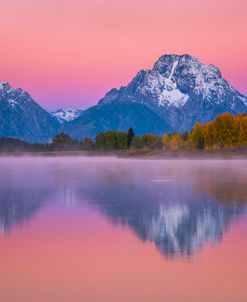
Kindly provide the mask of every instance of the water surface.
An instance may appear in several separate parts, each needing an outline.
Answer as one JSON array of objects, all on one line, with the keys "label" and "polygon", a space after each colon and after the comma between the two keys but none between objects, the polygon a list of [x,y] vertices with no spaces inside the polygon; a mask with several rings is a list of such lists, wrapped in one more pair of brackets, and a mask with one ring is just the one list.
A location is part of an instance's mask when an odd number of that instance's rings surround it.
[{"label": "water surface", "polygon": [[163,160],[123,160],[111,158],[53,158],[0,158],[0,301],[8,302],[105,301],[184,301],[225,301],[247,301],[246,277],[247,273],[247,217],[246,213],[247,191],[247,161],[235,160],[229,161],[213,160],[209,161]]}]

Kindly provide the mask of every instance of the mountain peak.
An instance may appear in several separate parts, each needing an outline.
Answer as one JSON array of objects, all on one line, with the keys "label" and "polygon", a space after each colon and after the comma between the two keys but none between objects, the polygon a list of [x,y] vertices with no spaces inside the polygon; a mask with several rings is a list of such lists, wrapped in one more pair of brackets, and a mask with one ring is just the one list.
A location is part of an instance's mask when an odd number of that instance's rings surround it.
[{"label": "mountain peak", "polygon": [[161,74],[164,78],[164,89],[169,91],[171,90],[178,89],[179,92],[190,96],[193,95],[197,95],[204,99],[214,101],[220,103],[227,94],[226,92],[230,86],[222,77],[220,69],[212,64],[208,65],[201,63],[197,58],[187,54],[179,55],[171,54],[161,56],[155,64],[152,70]]},{"label": "mountain peak", "polygon": [[203,69],[204,74],[209,73],[214,73],[217,77],[221,78],[222,76],[219,68],[212,64],[208,65],[202,63],[198,58],[188,54],[176,55],[178,54],[165,54],[160,57],[155,63],[153,69],[161,73],[162,74],[166,74],[172,67],[175,69],[174,67],[180,67],[176,70],[178,74],[182,69],[186,69],[187,71],[191,71],[195,74],[195,70],[202,71]]},{"label": "mountain peak", "polygon": [[146,105],[151,106],[165,107],[170,106],[177,107],[183,107],[194,95],[201,99],[207,100],[207,102],[215,102],[220,104],[228,94],[230,85],[223,79],[219,68],[211,64],[210,65],[206,65],[200,62],[198,58],[197,58],[188,54],[177,55],[179,54],[164,54],[155,63],[153,68],[149,70],[141,70],[127,86],[122,88],[119,90],[111,90],[99,104],[105,104],[119,99],[123,101],[135,98],[134,99],[136,102],[137,97],[143,101],[146,99]]},{"label": "mountain peak", "polygon": [[176,54],[164,54],[155,62],[154,67],[153,69],[158,71],[162,73],[164,73],[166,72],[168,67],[176,63],[176,64],[180,63],[180,65],[191,65],[193,64],[194,66],[201,65],[200,61],[195,57],[191,56],[193,55],[185,54],[180,55]]},{"label": "mountain peak", "polygon": [[7,91],[12,90],[12,89],[8,82],[1,82],[0,85],[0,90],[5,91]]},{"label": "mountain peak", "polygon": [[20,104],[24,102],[29,102],[32,100],[30,96],[27,92],[20,88],[15,89],[11,87],[11,85],[7,82],[3,82],[1,83],[0,84],[0,100],[4,100],[10,103],[13,108],[14,106],[15,105]]}]

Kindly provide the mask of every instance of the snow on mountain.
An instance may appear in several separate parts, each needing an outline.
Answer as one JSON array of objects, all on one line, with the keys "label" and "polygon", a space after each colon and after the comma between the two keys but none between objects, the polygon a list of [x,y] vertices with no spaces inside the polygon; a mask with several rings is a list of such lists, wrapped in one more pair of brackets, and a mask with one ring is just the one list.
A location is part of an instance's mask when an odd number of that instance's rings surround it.
[{"label": "snow on mountain", "polygon": [[203,64],[196,58],[190,55],[185,54],[183,55],[169,54],[161,56],[150,70],[141,70],[126,87],[122,87],[119,89],[113,89],[106,94],[104,98],[99,101],[99,106],[103,106],[111,103],[140,103],[146,106],[162,118],[169,126],[172,131],[181,132],[190,131],[196,122],[206,122],[214,119],[219,113],[230,112],[234,114],[247,112],[247,98],[236,90],[223,78],[219,69],[212,64],[208,65]]},{"label": "snow on mountain", "polygon": [[146,223],[146,231],[148,240],[155,242],[160,251],[168,256],[172,257],[175,255],[181,255],[185,254],[190,255],[196,252],[203,247],[206,243],[214,244],[220,241],[225,230],[234,218],[242,213],[242,209],[227,208],[225,209],[216,203],[203,204],[203,208],[193,209],[186,205],[180,204],[169,206],[161,205],[157,216],[153,217],[149,223]]},{"label": "snow on mountain", "polygon": [[68,108],[66,109],[59,109],[56,111],[51,112],[51,115],[55,117],[60,123],[68,122],[72,121],[81,115],[84,110],[80,109],[76,109]]},{"label": "snow on mountain", "polygon": [[[145,73],[143,81],[143,84],[136,88],[136,92],[145,95],[151,94],[153,98],[157,100],[157,106],[173,105],[177,107],[184,105],[188,99],[188,96],[180,91],[177,87],[176,83],[172,79],[174,70],[171,70],[170,76],[166,77],[155,71],[150,71]],[[175,69],[176,62],[173,68]]]},{"label": "snow on mountain", "polygon": [[[100,132],[110,130],[126,130],[130,127],[134,128],[136,134],[153,133],[161,135],[165,132],[178,132],[182,133],[191,130],[197,121],[203,123],[213,120],[219,113],[230,112],[234,114],[247,113],[247,97],[241,94],[235,89],[223,78],[219,69],[213,65],[205,65],[196,58],[187,54],[181,55],[169,54],[161,56],[150,70],[141,70],[127,86],[110,90],[96,105],[86,110],[76,109],[62,109],[49,113],[32,100],[29,94],[21,89],[14,89],[6,82],[0,83],[0,132],[0,136],[7,136],[25,139],[32,141],[46,141],[55,133],[53,129],[61,130],[78,139],[88,136],[93,138]],[[36,139],[34,129],[42,130]],[[26,120],[28,124],[32,120],[33,126],[24,127]],[[52,126],[48,132],[44,128]],[[42,110],[43,114],[38,115]]]},{"label": "snow on mountain", "polygon": [[86,136],[95,137],[99,132],[109,130],[125,130],[129,127],[133,127],[136,133],[140,135],[144,133],[156,133],[161,135],[165,132],[178,132],[182,133],[191,130],[197,121],[204,123],[214,119],[218,114],[226,112],[231,112],[232,114],[247,113],[247,98],[236,90],[223,78],[219,69],[212,64],[208,65],[202,63],[196,58],[187,54],[181,55],[171,54],[161,56],[150,70],[140,70],[128,85],[119,89],[112,89],[101,99],[97,105],[85,110],[84,114],[74,121],[70,123],[66,127],[65,131],[72,136],[79,139]]},{"label": "snow on mountain", "polygon": [[[190,89],[196,95],[200,95],[203,99],[207,98],[213,101],[218,102],[222,102],[224,97],[227,95],[227,91],[230,87],[228,83],[222,78],[220,70],[212,64],[208,65],[202,64],[197,58],[187,55],[164,55],[156,62],[154,66],[154,70],[158,71],[162,75],[164,82],[163,89],[168,91],[173,90],[178,90],[182,93],[189,95]],[[168,103],[173,104],[173,99]]]},{"label": "snow on mountain", "polygon": [[53,117],[44,109],[35,102],[28,93],[21,89],[14,89],[6,82],[0,83],[0,137],[6,137],[22,139],[28,142],[47,142],[59,131],[59,124],[55,118]]},{"label": "snow on mountain", "polygon": [[[138,98],[142,98],[142,101],[149,105],[149,102],[154,103],[158,106],[171,106],[180,107],[185,105],[191,97],[200,97],[200,99],[210,101],[216,104],[223,103],[230,93],[238,94],[240,100],[246,103],[247,99],[230,86],[222,77],[220,70],[212,64],[208,65],[203,64],[196,58],[189,55],[162,55],[154,65],[153,69],[140,71],[137,75],[126,87],[122,87],[118,92],[114,91],[114,97],[110,94],[113,102],[120,97],[121,101],[129,99],[131,94],[135,101],[139,101]],[[103,103],[108,102],[109,94],[100,102]]]}]

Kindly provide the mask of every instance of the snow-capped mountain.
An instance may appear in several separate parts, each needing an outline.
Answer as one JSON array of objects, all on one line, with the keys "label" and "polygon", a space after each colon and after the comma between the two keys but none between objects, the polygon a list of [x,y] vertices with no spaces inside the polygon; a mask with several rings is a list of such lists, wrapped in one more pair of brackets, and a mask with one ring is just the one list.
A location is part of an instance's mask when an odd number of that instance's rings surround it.
[{"label": "snow-capped mountain", "polygon": [[[66,130],[73,136],[78,137],[78,134],[83,135],[95,136],[99,130],[101,131],[113,129],[118,130],[126,130],[129,126],[133,127],[138,134],[144,133],[144,129],[143,125],[147,125],[147,121],[158,119],[162,120],[164,126],[158,129],[154,129],[151,122],[145,131],[161,134],[165,131],[167,132],[171,131],[184,132],[190,130],[196,122],[206,122],[215,118],[219,113],[228,112],[235,114],[240,112],[247,113],[247,98],[234,89],[222,76],[220,70],[213,65],[207,65],[203,64],[196,58],[187,54],[183,55],[168,54],[160,57],[151,70],[141,70],[127,86],[119,89],[113,89],[106,94],[104,98],[99,101],[98,105],[88,110],[73,123],[73,121]],[[141,113],[133,108],[139,104],[139,109],[145,107],[149,110],[147,115],[142,116],[142,121],[138,120],[138,123],[127,118],[130,111],[132,116],[137,116]],[[123,113],[120,109],[124,106],[127,106],[129,110]],[[110,112],[109,117],[105,118],[104,111]],[[94,125],[95,130],[93,132],[88,125]],[[152,112],[152,116],[148,113]]]},{"label": "snow-capped mountain", "polygon": [[52,116],[53,116],[61,123],[68,122],[72,121],[81,115],[84,110],[80,109],[67,108],[65,109],[59,109],[56,111],[50,112]]},{"label": "snow-capped mountain", "polygon": [[219,69],[213,65],[204,65],[195,57],[188,55],[164,55],[160,57],[151,70],[140,71],[127,87],[123,87],[118,90],[114,90],[108,93],[100,102],[100,104],[107,104],[110,102],[135,102],[142,103],[165,119],[173,131],[183,132],[191,129],[196,121],[206,122],[215,118],[220,113],[228,111],[234,114],[241,112],[247,112],[247,98],[238,92],[223,78]]},{"label": "snow-capped mountain", "polygon": [[155,133],[161,135],[165,132],[183,132],[191,130],[196,122],[206,122],[214,119],[219,113],[230,112],[234,114],[241,113],[247,113],[247,98],[236,90],[223,78],[219,69],[213,65],[202,64],[197,58],[189,55],[178,55],[172,54],[161,56],[150,70],[141,70],[126,87],[111,90],[94,106],[86,110],[74,109],[61,109],[55,112],[49,113],[32,100],[29,94],[20,89],[12,89],[8,83],[0,83],[0,136],[13,137],[32,142],[48,142],[58,131],[63,131],[75,138],[80,139],[86,136],[94,138],[99,132],[110,130],[126,130],[130,127],[134,128],[135,133],[139,135],[146,133]]},{"label": "snow-capped mountain", "polygon": [[0,83],[0,137],[8,137],[21,139],[30,142],[47,142],[59,131],[59,124],[56,119],[49,114],[46,110],[41,107],[33,100],[29,94],[21,89],[14,89],[6,82]]}]

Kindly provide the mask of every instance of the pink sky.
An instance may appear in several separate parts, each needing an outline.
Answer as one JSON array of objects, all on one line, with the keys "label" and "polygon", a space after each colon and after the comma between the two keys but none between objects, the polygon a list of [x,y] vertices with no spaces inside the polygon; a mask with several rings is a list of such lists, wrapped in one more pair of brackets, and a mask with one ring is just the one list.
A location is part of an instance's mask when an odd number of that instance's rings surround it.
[{"label": "pink sky", "polygon": [[0,23],[1,43],[0,54],[0,81],[8,81],[14,88],[21,87],[28,91],[36,101],[46,108],[53,109],[61,107],[78,107],[82,108],[95,104],[111,88],[126,85],[139,70],[150,68],[160,55],[167,53],[189,53],[199,58],[202,62],[207,64],[212,63],[220,68],[225,78],[236,88],[241,92],[247,94],[246,72],[247,68],[247,20],[246,16],[247,8],[247,0],[210,0],[206,1],[192,0],[155,0],[149,1],[139,0],[6,0],[1,0],[0,5],[1,14]]}]

